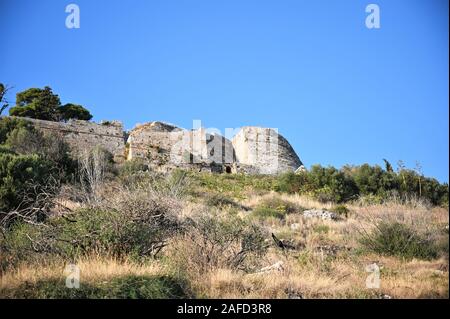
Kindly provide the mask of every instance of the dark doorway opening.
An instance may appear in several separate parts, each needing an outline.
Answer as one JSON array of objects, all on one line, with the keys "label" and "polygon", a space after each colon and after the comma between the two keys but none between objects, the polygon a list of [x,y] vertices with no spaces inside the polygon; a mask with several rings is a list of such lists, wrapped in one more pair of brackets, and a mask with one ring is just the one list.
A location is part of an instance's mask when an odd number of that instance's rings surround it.
[{"label": "dark doorway opening", "polygon": [[227,174],[230,174],[232,172],[231,167],[227,166],[226,166],[225,170]]}]

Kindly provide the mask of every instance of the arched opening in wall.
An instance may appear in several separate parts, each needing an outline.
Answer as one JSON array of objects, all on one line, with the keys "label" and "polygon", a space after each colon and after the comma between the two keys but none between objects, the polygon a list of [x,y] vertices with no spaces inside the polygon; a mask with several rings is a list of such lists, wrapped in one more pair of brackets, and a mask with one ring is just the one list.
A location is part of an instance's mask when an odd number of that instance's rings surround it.
[{"label": "arched opening in wall", "polygon": [[231,174],[232,172],[232,170],[230,166],[226,166],[225,171],[227,174]]}]

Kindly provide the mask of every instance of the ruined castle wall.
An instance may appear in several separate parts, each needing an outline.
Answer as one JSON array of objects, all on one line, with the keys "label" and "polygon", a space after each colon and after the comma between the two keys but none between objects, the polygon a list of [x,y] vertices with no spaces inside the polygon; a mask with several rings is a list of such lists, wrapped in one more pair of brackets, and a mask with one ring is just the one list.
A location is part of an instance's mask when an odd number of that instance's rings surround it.
[{"label": "ruined castle wall", "polygon": [[169,170],[175,167],[202,171],[255,174],[277,174],[283,172],[297,170],[302,164],[296,153],[286,139],[273,129],[254,127],[243,127],[231,141],[218,134],[210,134],[203,128],[195,130],[184,130],[173,125],[160,122],[152,122],[138,126],[129,132],[126,145],[123,125],[119,122],[108,122],[100,124],[76,120],[65,123],[23,118],[33,123],[38,130],[55,132],[61,134],[74,152],[85,152],[99,146],[111,152],[117,162],[127,159],[141,158],[150,166],[159,170]]},{"label": "ruined castle wall", "polygon": [[230,141],[219,135],[208,134],[204,128],[189,131],[173,126],[159,122],[153,122],[138,126],[131,131],[127,143],[127,147],[128,159],[141,158],[145,160],[153,167],[169,166],[198,169],[199,170],[223,170],[220,165],[234,163],[234,158],[233,145]]},{"label": "ruined castle wall", "polygon": [[243,127],[233,139],[232,142],[235,151],[238,169],[240,171],[251,174],[259,173],[260,174],[276,174],[289,171],[294,171],[302,164],[292,147],[285,138],[278,134],[276,130],[267,128],[253,127]]},{"label": "ruined castle wall", "polygon": [[47,131],[64,135],[64,139],[75,153],[85,152],[99,146],[107,150],[114,155],[115,160],[119,161],[124,159],[125,144],[123,127],[122,123],[116,121],[112,122],[106,122],[102,124],[98,124],[93,122],[77,120],[72,120],[66,123],[40,120],[28,118],[20,118],[32,122],[36,128],[43,131]]}]

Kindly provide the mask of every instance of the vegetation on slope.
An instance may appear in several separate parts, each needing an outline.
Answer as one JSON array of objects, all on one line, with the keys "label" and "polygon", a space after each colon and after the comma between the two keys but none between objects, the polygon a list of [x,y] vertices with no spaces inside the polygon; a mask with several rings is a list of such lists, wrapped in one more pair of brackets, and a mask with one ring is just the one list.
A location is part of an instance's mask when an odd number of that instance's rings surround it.
[{"label": "vegetation on slope", "polygon": [[[134,161],[119,165],[111,162],[111,156],[101,149],[73,158],[63,140],[57,137],[39,133],[27,122],[3,117],[0,121],[0,190],[1,233],[0,240],[0,297],[9,298],[186,298],[379,298],[386,295],[396,298],[448,297],[448,186],[401,166],[395,173],[388,162],[385,168],[366,165],[339,169],[316,166],[304,173],[275,176],[219,175],[176,170],[166,174],[151,171],[142,162]],[[369,290],[365,285],[367,274],[365,267],[375,261],[381,267],[381,288]],[[64,268],[68,264],[76,264],[81,270],[80,289],[66,288]],[[307,209],[328,209],[340,215],[340,221],[305,218],[302,212]]]}]

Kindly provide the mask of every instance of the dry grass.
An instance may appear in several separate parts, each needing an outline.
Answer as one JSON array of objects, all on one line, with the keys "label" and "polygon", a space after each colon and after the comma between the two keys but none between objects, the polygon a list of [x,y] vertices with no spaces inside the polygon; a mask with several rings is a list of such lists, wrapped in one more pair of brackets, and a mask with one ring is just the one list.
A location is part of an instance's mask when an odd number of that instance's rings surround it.
[{"label": "dry grass", "polygon": [[[154,263],[142,265],[125,260],[118,261],[117,259],[109,258],[105,258],[98,256],[89,256],[78,260],[74,263],[80,268],[80,281],[84,283],[90,283],[94,284],[114,278],[131,275],[142,276],[163,275],[165,271],[163,265],[159,263]],[[0,279],[0,290],[5,289],[13,289],[26,282],[32,284],[43,280],[56,279],[63,279],[68,275],[64,273],[66,264],[60,260],[55,260],[44,265],[22,264],[15,269],[4,274]]]},{"label": "dry grass", "polygon": [[[326,263],[317,256],[310,255],[308,262],[301,263],[294,258],[283,259],[283,257],[277,256],[284,261],[284,270],[280,272],[246,274],[228,269],[217,269],[196,279],[195,285],[200,294],[213,298],[352,298],[380,298],[385,295],[395,298],[448,298],[448,273],[438,269],[446,262],[441,260],[430,262],[421,261],[401,262],[393,258],[380,258],[376,256],[370,256],[360,260],[346,259],[339,259]],[[368,275],[364,267],[374,261],[369,257],[374,257],[379,264],[383,266],[381,273],[381,285],[379,289],[366,289],[365,282]]]},{"label": "dry grass", "polygon": [[[185,241],[181,235],[171,240],[165,254],[166,258],[145,264],[137,264],[127,260],[123,261],[95,256],[88,257],[75,261],[81,270],[81,282],[97,283],[118,277],[132,275],[145,276],[174,274],[187,279],[194,296],[209,298],[380,298],[387,295],[393,298],[449,298],[449,290],[448,257],[429,261],[416,260],[406,261],[396,257],[386,257],[363,251],[358,240],[362,230],[369,231],[377,221],[388,221],[405,223],[420,233],[431,233],[436,236],[445,237],[445,227],[449,222],[448,209],[431,207],[417,201],[405,204],[394,200],[382,204],[364,205],[356,203],[347,205],[350,211],[348,218],[338,221],[327,221],[316,219],[303,219],[301,212],[288,214],[283,218],[270,218],[258,221],[267,231],[275,233],[277,237],[295,245],[297,249],[286,252],[275,247],[269,237],[266,244],[272,244],[268,254],[257,262],[259,268],[283,261],[283,270],[264,273],[250,273],[230,268],[222,265],[204,270],[200,270],[192,252],[197,246],[195,241]],[[40,265],[23,264],[3,275],[0,282],[0,289],[13,289],[26,282],[34,283],[44,279],[63,279],[65,263],[56,261]],[[333,204],[324,204],[304,196],[272,193],[256,193],[238,203],[245,207],[254,208],[268,199],[277,198],[305,209],[316,208],[332,209]],[[365,282],[369,273],[365,271],[366,266],[375,262],[381,267],[381,287],[377,289],[368,289]],[[180,200],[180,218],[192,217],[196,212],[212,210],[200,203],[196,203],[186,200]],[[236,215],[246,218],[251,215],[251,211],[239,210]],[[228,211],[224,208],[221,213],[227,215]]]}]

